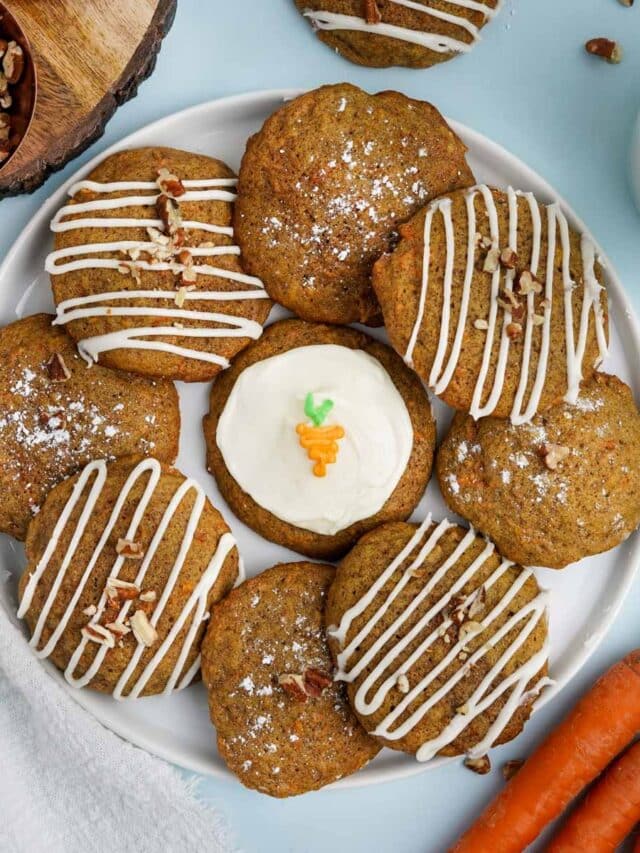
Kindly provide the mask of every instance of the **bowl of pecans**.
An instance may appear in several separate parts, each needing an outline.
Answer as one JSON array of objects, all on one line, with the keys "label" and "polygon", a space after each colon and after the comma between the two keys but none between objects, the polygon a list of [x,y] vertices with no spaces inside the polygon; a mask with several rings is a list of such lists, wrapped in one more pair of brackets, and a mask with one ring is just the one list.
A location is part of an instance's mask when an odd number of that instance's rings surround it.
[{"label": "bowl of pecans", "polygon": [[0,2],[0,171],[15,152],[26,135],[34,110],[36,98],[36,74],[29,43],[22,29],[12,14]]}]

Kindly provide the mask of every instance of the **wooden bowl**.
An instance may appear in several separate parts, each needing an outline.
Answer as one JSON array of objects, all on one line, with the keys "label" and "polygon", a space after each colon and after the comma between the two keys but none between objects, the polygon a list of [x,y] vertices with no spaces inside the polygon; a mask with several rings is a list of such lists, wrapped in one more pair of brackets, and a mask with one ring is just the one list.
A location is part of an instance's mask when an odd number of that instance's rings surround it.
[{"label": "wooden bowl", "polygon": [[8,111],[11,116],[11,132],[10,141],[12,149],[11,153],[2,163],[0,167],[0,174],[20,147],[26,135],[34,113],[37,94],[37,80],[32,51],[28,40],[20,25],[4,4],[0,2],[0,36],[8,41],[14,40],[23,50],[25,64],[23,72],[18,83],[11,87],[11,93],[13,100],[12,106]]}]

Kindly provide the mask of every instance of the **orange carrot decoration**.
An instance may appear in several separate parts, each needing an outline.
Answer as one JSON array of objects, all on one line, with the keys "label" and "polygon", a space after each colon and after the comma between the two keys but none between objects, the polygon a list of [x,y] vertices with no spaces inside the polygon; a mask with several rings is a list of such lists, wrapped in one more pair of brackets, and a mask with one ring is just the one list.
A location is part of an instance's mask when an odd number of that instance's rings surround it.
[{"label": "orange carrot decoration", "polygon": [[337,441],[344,437],[346,431],[340,426],[321,426],[329,412],[333,407],[333,401],[327,399],[319,406],[315,407],[312,393],[306,395],[304,410],[306,414],[312,421],[312,425],[301,423],[296,426],[300,444],[307,452],[308,458],[315,463],[313,470],[314,475],[318,477],[326,476],[328,464],[336,463],[339,448]]},{"label": "orange carrot decoration", "polygon": [[[520,853],[534,840],[546,825],[557,817],[577,794],[601,772],[640,731],[640,650],[635,650],[604,674],[533,754],[473,825],[451,849],[453,853]],[[587,846],[585,850],[600,849]]]},{"label": "orange carrot decoration", "polygon": [[640,820],[640,741],[629,749],[609,767],[584,800],[571,815],[547,848],[547,853],[613,853]]}]

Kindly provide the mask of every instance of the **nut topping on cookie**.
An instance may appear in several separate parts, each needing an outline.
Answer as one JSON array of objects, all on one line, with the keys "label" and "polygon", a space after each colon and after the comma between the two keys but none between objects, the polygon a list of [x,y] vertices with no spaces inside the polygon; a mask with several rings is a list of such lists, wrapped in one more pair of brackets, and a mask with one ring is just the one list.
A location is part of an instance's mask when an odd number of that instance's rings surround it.
[{"label": "nut topping on cookie", "polygon": [[506,248],[501,251],[500,256],[500,263],[504,268],[512,270],[517,267],[518,259],[517,253],[511,248]]},{"label": "nut topping on cookie", "polygon": [[130,620],[131,628],[137,641],[147,647],[151,646],[157,641],[158,635],[156,630],[150,622],[146,614],[143,610],[136,610]]},{"label": "nut topping on cookie", "polygon": [[113,621],[115,622],[110,622],[105,625],[106,629],[116,636],[117,639],[119,639],[127,634],[131,632],[131,628],[126,625],[120,621]]},{"label": "nut topping on cookie", "polygon": [[318,697],[333,683],[330,675],[324,672],[314,668],[310,668],[305,671],[304,676],[304,680],[305,690],[308,695],[314,698]]},{"label": "nut topping on cookie", "polygon": [[182,222],[177,203],[173,198],[165,194],[160,194],[156,201],[156,207],[159,217],[163,224],[164,229],[166,234],[175,234],[181,228]]},{"label": "nut topping on cookie", "polygon": [[530,270],[523,270],[516,278],[514,284],[514,292],[525,295],[531,292],[538,293],[542,292],[542,285]]},{"label": "nut topping on cookie", "polygon": [[304,702],[309,698],[317,698],[322,695],[325,689],[331,685],[332,681],[331,677],[326,673],[317,669],[311,668],[305,671],[302,675],[289,673],[279,676],[278,681],[279,685],[293,698],[298,701]]},{"label": "nut topping on cookie", "polygon": [[505,330],[508,337],[512,340],[516,340],[521,338],[523,330],[521,323],[511,323],[507,325]]},{"label": "nut topping on cookie", "polygon": [[379,24],[382,20],[382,16],[377,4],[376,0],[364,0],[364,17],[367,24]]},{"label": "nut topping on cookie", "polygon": [[185,188],[182,182],[178,177],[165,167],[160,167],[158,171],[157,183],[159,188],[162,193],[174,199],[185,194]]},{"label": "nut topping on cookie", "polygon": [[63,382],[69,379],[71,375],[71,372],[68,368],[62,356],[56,352],[49,359],[46,363],[46,366],[50,380],[53,382]]},{"label": "nut topping on cookie", "polygon": [[157,597],[157,593],[153,590],[146,590],[141,592],[139,596],[139,600],[143,602],[152,602],[156,601]]},{"label": "nut topping on cookie", "polygon": [[410,688],[410,684],[408,678],[403,672],[396,680],[396,685],[399,692],[403,694],[407,694]]},{"label": "nut topping on cookie", "polygon": [[308,699],[304,679],[301,675],[291,674],[284,674],[279,676],[278,683],[290,697],[298,701],[304,702]]},{"label": "nut topping on cookie", "polygon": [[544,446],[542,451],[545,464],[550,470],[556,470],[561,462],[571,453],[570,448],[565,446],[549,443]]},{"label": "nut topping on cookie", "polygon": [[496,247],[489,250],[484,260],[482,269],[485,272],[493,273],[497,271],[499,267],[500,249]]},{"label": "nut topping on cookie", "polygon": [[92,642],[112,648],[115,648],[115,638],[113,634],[103,626],[98,624],[88,624],[81,629],[81,633],[84,638]]},{"label": "nut topping on cookie", "polygon": [[[116,551],[119,555],[129,559],[142,559],[144,553],[141,544],[131,540],[119,538],[116,547]],[[119,581],[115,578],[108,580],[113,582],[118,581],[118,584],[126,583],[123,581]]]}]

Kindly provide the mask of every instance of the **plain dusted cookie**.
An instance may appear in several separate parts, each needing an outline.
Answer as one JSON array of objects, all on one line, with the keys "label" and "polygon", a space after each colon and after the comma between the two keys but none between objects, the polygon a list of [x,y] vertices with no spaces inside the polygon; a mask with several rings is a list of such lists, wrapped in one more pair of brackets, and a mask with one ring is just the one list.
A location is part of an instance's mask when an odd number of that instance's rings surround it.
[{"label": "plain dusted cookie", "polygon": [[[285,319],[268,327],[261,339],[243,352],[212,386],[209,413],[204,420],[208,467],[228,505],[243,522],[265,538],[312,557],[332,560],[342,555],[363,533],[384,521],[408,518],[422,496],[430,478],[436,437],[430,402],[419,380],[388,347],[357,330]],[[316,477],[314,464],[301,445],[300,429],[315,433],[306,414],[306,395],[311,392],[314,405],[322,409],[327,398],[334,398],[329,414],[317,431],[344,428],[342,437],[335,438],[335,461],[327,463],[325,477]],[[313,348],[318,348],[297,372],[289,370],[291,356],[305,355]],[[263,419],[268,415],[268,434]],[[262,371],[256,379],[251,371]],[[220,432],[226,441],[221,447]]]},{"label": "plain dusted cookie", "polygon": [[405,0],[295,0],[296,6],[310,22],[320,40],[354,63],[372,67],[406,66],[413,68],[422,68],[446,61],[462,53],[468,52],[480,38],[480,31],[497,12],[500,0],[485,0],[479,4],[461,0],[421,0],[412,3]]},{"label": "plain dusted cookie", "polygon": [[484,756],[489,748],[514,738],[521,730],[541,689],[547,684],[547,618],[548,594],[539,590],[534,574],[501,558],[494,545],[475,533],[448,522],[432,523],[430,514],[420,526],[403,523],[385,524],[364,536],[340,563],[328,596],[325,617],[331,651],[337,664],[336,679],[347,681],[350,703],[366,731],[390,748],[414,754],[422,762],[439,755]]},{"label": "plain dusted cookie", "polygon": [[173,383],[165,380],[156,381],[96,365],[90,370],[78,354],[73,341],[63,329],[51,325],[53,316],[38,314],[14,322],[0,330],[0,488],[3,496],[0,511],[0,530],[21,540],[25,538],[29,521],[39,509],[47,493],[57,482],[74,473],[93,458],[112,458],[131,454],[152,455],[166,462],[173,462],[177,456],[180,427],[180,416],[177,393]]},{"label": "plain dusted cookie", "polygon": [[30,525],[26,542],[27,566],[20,580],[18,616],[26,621],[36,653],[51,660],[74,687],[86,686],[125,699],[183,689],[198,675],[200,645],[212,605],[229,591],[238,578],[239,564],[235,541],[222,517],[194,481],[155,460],[129,457],[107,464],[102,460],[90,463],[82,472],[55,487]]},{"label": "plain dusted cookie", "polygon": [[380,324],[380,311],[370,283],[371,268],[378,255],[392,247],[398,226],[434,196],[474,183],[474,179],[465,159],[466,147],[432,105],[389,91],[371,95],[347,83],[318,88],[286,103],[268,118],[261,130],[249,140],[241,165],[234,222],[246,269],[262,279],[271,297],[305,320],[344,324],[355,322]]},{"label": "plain dusted cookie", "polygon": [[492,538],[505,556],[527,565],[538,565],[559,569],[582,558],[609,550],[627,538],[640,522],[640,416],[629,387],[616,377],[598,372],[583,387],[576,405],[561,403],[534,418],[533,422],[516,427],[504,420],[488,418],[477,421],[458,414],[438,452],[437,473],[443,495],[449,507]]},{"label": "plain dusted cookie", "polygon": [[322,616],[326,593],[336,571],[330,566],[302,562],[278,565],[245,582],[214,608],[202,649],[203,680],[208,690],[211,719],[216,728],[219,751],[229,768],[245,785],[276,797],[292,796],[320,788],[358,770],[378,753],[380,746],[363,732],[350,709],[343,686],[332,682],[332,664],[325,636]]},{"label": "plain dusted cookie", "polygon": [[564,398],[576,400],[581,378],[588,378],[607,354],[607,296],[602,284],[602,271],[591,239],[572,230],[559,204],[543,206],[531,194],[480,186],[439,198],[400,228],[401,239],[395,251],[382,257],[374,266],[373,281],[392,345],[437,395],[454,408],[480,416],[511,417],[515,423],[522,422]]},{"label": "plain dusted cookie", "polygon": [[245,274],[233,234],[232,215],[237,176],[221,161],[204,155],[163,147],[149,147],[115,152],[100,163],[87,177],[70,188],[71,199],[54,217],[55,250],[47,258],[59,323],[64,323],[87,360],[149,376],[188,381],[209,381],[252,339],[258,338],[272,306],[259,280]]}]

